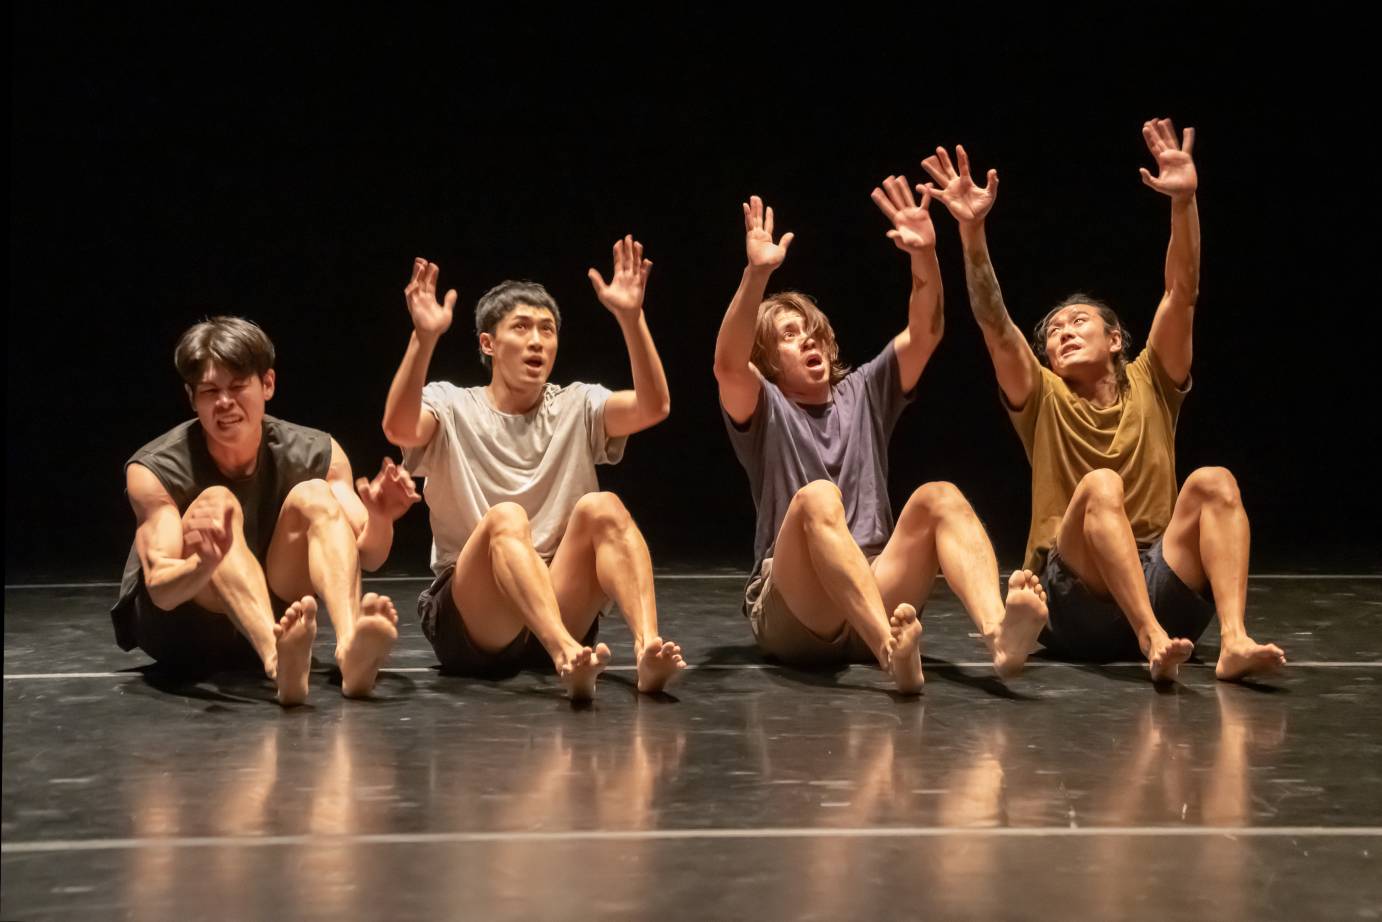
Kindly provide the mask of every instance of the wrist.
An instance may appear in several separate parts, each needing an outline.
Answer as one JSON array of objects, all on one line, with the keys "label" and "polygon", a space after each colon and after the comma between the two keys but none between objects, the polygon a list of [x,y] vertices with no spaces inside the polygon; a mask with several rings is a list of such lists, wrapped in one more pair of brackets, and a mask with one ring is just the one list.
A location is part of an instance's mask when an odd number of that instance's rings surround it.
[{"label": "wrist", "polygon": [[767,282],[776,267],[770,266],[756,265],[751,263],[745,267],[744,276],[757,281]]},{"label": "wrist", "polygon": [[414,341],[420,349],[430,352],[433,348],[440,337],[442,333],[434,331],[425,331],[415,328],[413,332],[413,337]]},{"label": "wrist", "polygon": [[966,246],[983,241],[985,230],[985,218],[980,218],[974,220],[958,223],[962,244]]}]

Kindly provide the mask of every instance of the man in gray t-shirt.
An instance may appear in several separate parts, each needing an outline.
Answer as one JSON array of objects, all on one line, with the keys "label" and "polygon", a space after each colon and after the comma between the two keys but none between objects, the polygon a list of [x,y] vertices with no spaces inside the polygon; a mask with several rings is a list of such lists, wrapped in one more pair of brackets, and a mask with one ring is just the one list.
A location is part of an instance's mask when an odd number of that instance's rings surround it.
[{"label": "man in gray t-shirt", "polygon": [[999,593],[998,570],[992,547],[972,507],[951,483],[928,483],[913,492],[895,525],[887,491],[887,448],[895,426],[942,334],[943,317],[940,275],[926,193],[918,205],[904,177],[889,177],[872,197],[895,226],[887,234],[911,259],[912,284],[907,325],[874,359],[851,372],[840,363],[831,323],[809,297],[789,290],[764,299],[768,279],[783,260],[794,235],[773,241],[773,214],[756,196],[743,206],[748,266],[722,323],[716,345],[715,368],[723,414],[732,445],[748,475],[757,513],[755,560],[744,603],[758,645],[769,656],[799,666],[875,661],[892,675],[900,691],[916,693],[922,686],[918,608],[924,604],[939,569],[982,633],[1000,676],[1018,673],[1047,618],[1043,589],[1031,571],[1017,571],[1010,579],[1006,602]]},{"label": "man in gray t-shirt", "polygon": [[460,388],[446,382],[424,383],[434,345],[451,324],[456,291],[436,300],[437,265],[418,258],[404,295],[415,329],[388,396],[383,426],[391,442],[405,449],[405,464],[422,477],[434,536],[431,563],[436,579],[418,600],[422,626],[445,671],[489,677],[510,675],[527,665],[553,664],[574,699],[590,698],[611,651],[596,639],[599,613],[613,600],[620,607],[634,636],[638,688],[657,693],[686,666],[678,645],[659,637],[650,556],[641,533],[616,495],[598,492],[595,464],[619,462],[628,436],[666,418],[670,400],[667,383],[641,307],[652,262],[644,259],[642,245],[628,237],[614,244],[614,275],[608,285],[594,268],[588,274],[600,301],[617,318],[630,354],[634,388],[617,392],[582,382],[560,387],[547,382],[556,356],[561,315],[555,301],[540,284],[508,281],[492,288],[476,305],[476,328],[482,359],[492,374],[488,386]]}]

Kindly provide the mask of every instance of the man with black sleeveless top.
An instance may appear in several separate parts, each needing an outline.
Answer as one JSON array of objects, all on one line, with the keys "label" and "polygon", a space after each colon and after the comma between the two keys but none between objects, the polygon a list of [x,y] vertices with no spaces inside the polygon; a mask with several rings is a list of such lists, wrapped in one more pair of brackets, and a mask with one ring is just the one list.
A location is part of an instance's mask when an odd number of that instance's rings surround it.
[{"label": "man with black sleeveless top", "polygon": [[175,361],[196,416],[142,447],[125,465],[127,490],[138,524],[113,616],[117,644],[127,650],[138,646],[160,663],[181,672],[202,673],[259,664],[278,687],[278,701],[287,707],[306,699],[319,594],[325,603],[337,634],[336,657],[342,673],[342,692],[349,697],[367,696],[397,636],[395,609],[388,597],[361,593],[361,568],[375,570],[386,560],[393,538],[393,524],[419,497],[407,472],[387,459],[375,479],[353,481],[348,457],[330,434],[266,416],[265,405],[275,390],[274,346],[256,323],[237,317],[214,317],[187,330],[175,350]]}]

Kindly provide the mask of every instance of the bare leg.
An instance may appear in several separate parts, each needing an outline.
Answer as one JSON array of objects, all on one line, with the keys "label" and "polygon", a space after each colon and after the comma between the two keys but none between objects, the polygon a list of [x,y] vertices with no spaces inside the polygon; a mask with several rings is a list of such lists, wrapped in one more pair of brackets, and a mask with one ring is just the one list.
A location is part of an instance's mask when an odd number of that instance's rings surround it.
[{"label": "bare leg", "polygon": [[938,566],[984,638],[999,676],[1012,677],[1020,672],[1048,616],[1039,580],[1028,571],[1017,571],[1010,580],[1006,602],[999,596],[997,563],[989,540],[973,508],[954,485],[942,481],[923,485],[913,493],[902,512],[891,540],[872,566],[887,609],[906,601],[919,605],[929,596]]},{"label": "bare leg", "polygon": [[397,638],[396,613],[387,598],[373,595],[361,598],[361,574],[355,534],[327,482],[319,479],[297,484],[285,499],[267,555],[267,576],[272,589],[281,598],[298,598],[315,593],[323,599],[337,635],[336,658],[342,673],[342,693],[349,697],[367,696],[374,687],[378,672]]},{"label": "bare leg", "polygon": [[821,480],[805,485],[794,497],[780,527],[773,553],[773,579],[789,608],[809,631],[825,639],[836,636],[847,623],[873,651],[881,667],[891,673],[900,691],[918,693],[923,683],[919,652],[921,629],[913,608],[907,632],[909,648],[899,653],[894,649],[899,644],[868,562],[847,529],[840,492],[832,482]]},{"label": "bare leg", "polygon": [[290,605],[283,617],[273,628],[277,642],[278,664],[278,702],[286,707],[304,703],[308,694],[312,647],[316,635],[317,603],[313,596],[307,595]]},{"label": "bare leg", "polygon": [[584,636],[607,597],[617,602],[634,637],[638,690],[649,693],[660,691],[686,667],[679,646],[659,635],[651,559],[644,538],[621,501],[613,493],[593,493],[583,496],[575,506],[560,545],[551,565],[551,579],[563,622],[574,636]]},{"label": "bare leg", "polygon": [[553,659],[558,674],[575,701],[593,699],[597,677],[609,662],[609,649],[603,642],[592,649],[581,644],[564,624],[548,568],[534,549],[528,518],[522,507],[514,503],[502,503],[492,507],[472,533],[458,558],[451,589],[457,610],[461,612],[465,631],[479,650],[496,653],[510,644],[527,627]]},{"label": "bare leg", "polygon": [[1163,553],[1168,566],[1191,588],[1200,592],[1208,582],[1212,591],[1220,624],[1221,649],[1216,671],[1217,678],[1230,681],[1277,670],[1286,664],[1285,653],[1275,644],[1258,644],[1245,631],[1245,613],[1250,535],[1249,524],[1234,477],[1224,468],[1202,468],[1192,472],[1183,485],[1163,541]]},{"label": "bare leg", "polygon": [[1192,654],[1193,642],[1185,638],[1170,638],[1155,617],[1148,594],[1135,540],[1123,504],[1123,485],[1120,477],[1111,470],[1095,470],[1086,475],[1075,490],[1058,532],[1057,547],[1062,559],[1093,593],[1112,597],[1133,627],[1143,652],[1148,659],[1153,681],[1171,681],[1177,677],[1179,666]]}]

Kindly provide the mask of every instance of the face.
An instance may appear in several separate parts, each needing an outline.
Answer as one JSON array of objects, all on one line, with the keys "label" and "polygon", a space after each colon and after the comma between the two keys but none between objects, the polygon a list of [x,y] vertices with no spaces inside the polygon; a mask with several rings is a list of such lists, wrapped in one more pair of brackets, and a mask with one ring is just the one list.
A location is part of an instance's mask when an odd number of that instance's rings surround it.
[{"label": "face", "polygon": [[493,334],[480,333],[481,350],[491,357],[493,375],[502,378],[515,387],[539,386],[545,383],[550,375],[558,347],[557,325],[552,312],[545,308],[521,304],[507,314],[498,324]]},{"label": "face", "polygon": [[261,377],[254,374],[240,375],[213,362],[207,362],[201,378],[194,386],[190,386],[192,405],[209,439],[228,444],[242,443],[259,436],[267,401],[273,396],[275,375],[272,368]]},{"label": "face", "polygon": [[808,334],[805,318],[795,310],[784,310],[773,319],[777,335],[778,384],[783,390],[790,391],[810,390],[830,386],[831,364],[825,350],[825,345],[818,334]]},{"label": "face", "polygon": [[1062,309],[1048,321],[1045,341],[1047,357],[1053,371],[1059,376],[1085,368],[1105,369],[1111,365],[1112,357],[1122,348],[1121,335],[1116,329],[1110,331],[1099,312],[1093,306],[1075,304]]}]

